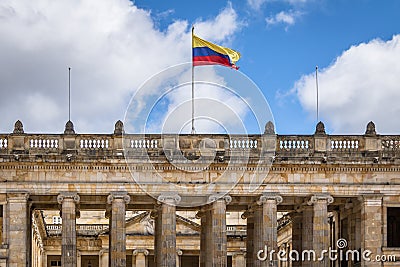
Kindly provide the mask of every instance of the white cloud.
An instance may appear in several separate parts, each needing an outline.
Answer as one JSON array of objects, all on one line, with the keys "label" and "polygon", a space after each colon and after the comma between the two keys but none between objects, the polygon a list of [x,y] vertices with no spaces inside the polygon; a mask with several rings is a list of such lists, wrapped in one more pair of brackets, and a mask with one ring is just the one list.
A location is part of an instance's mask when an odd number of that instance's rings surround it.
[{"label": "white cloud", "polygon": [[[395,133],[400,127],[400,106],[397,101],[400,97],[400,35],[395,35],[391,40],[385,41],[377,39],[351,47],[336,59],[334,63],[319,72],[319,99],[320,117],[337,133],[359,133],[359,129],[363,127],[372,119],[376,124],[379,133]],[[316,108],[316,89],[314,73],[304,76],[295,83],[295,89],[299,100],[304,109],[314,116]]]},{"label": "white cloud", "polygon": [[200,36],[203,38],[213,42],[221,42],[226,40],[227,38],[232,36],[234,32],[238,31],[244,24],[238,20],[237,14],[230,3],[228,6],[219,13],[214,19],[205,21],[199,20],[195,23],[195,34]]},{"label": "white cloud", "polygon": [[[156,29],[151,12],[138,8],[129,0],[69,1],[58,1],[46,0],[36,1],[24,0],[18,1],[6,0],[0,2],[0,95],[0,132],[10,132],[15,121],[19,119],[24,123],[26,132],[62,132],[68,117],[68,67],[72,67],[72,119],[78,132],[112,132],[115,121],[122,118],[131,95],[145,80],[155,73],[169,66],[190,60],[190,30],[188,21],[178,20],[168,26],[166,32]],[[240,27],[235,10],[231,6],[227,6],[213,19],[198,22],[199,33],[204,31],[204,36],[219,41],[229,40]],[[211,28],[219,34],[213,35]]]},{"label": "white cloud", "polygon": [[253,9],[255,10],[259,10],[263,5],[263,4],[267,2],[267,0],[247,0],[248,5]]},{"label": "white cloud", "polygon": [[283,11],[282,11],[278,13],[273,16],[266,18],[267,25],[284,24],[288,26],[290,25],[294,25],[296,21],[302,14],[300,11],[295,11],[291,10],[287,12]]},{"label": "white cloud", "polygon": [[247,0],[247,4],[253,9],[256,10],[260,10],[263,6],[266,3],[281,2],[285,2],[289,4],[294,6],[297,5],[301,5],[306,3],[310,1],[311,0]]}]

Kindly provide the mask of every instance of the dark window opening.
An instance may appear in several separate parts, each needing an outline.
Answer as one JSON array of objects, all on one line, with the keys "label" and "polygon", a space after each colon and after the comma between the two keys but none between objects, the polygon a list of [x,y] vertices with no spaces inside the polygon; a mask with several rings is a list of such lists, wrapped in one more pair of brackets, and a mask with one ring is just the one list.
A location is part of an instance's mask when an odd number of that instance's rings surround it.
[{"label": "dark window opening", "polygon": [[400,247],[400,208],[396,207],[388,207],[387,210],[387,242],[388,247]]}]

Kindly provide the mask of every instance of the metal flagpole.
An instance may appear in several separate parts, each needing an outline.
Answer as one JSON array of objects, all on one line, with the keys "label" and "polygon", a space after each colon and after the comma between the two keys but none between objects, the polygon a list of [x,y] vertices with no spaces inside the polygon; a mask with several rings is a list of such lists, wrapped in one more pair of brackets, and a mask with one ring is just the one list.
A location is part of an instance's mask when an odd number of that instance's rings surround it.
[{"label": "metal flagpole", "polygon": [[315,69],[316,75],[316,98],[317,96],[316,103],[316,110],[317,124],[319,121],[319,96],[318,79],[318,66],[316,66],[316,71]]},{"label": "metal flagpole", "polygon": [[192,128],[191,130],[191,134],[195,134],[194,117],[194,83],[194,72],[193,57],[194,57],[193,53],[194,37],[193,38],[194,32],[194,26],[192,26],[192,82],[191,86],[192,92],[192,97],[191,101],[192,107],[192,115],[191,124]]},{"label": "metal flagpole", "polygon": [[71,119],[71,94],[70,79],[71,68],[70,67],[68,68],[69,72],[69,82],[68,87],[69,91],[68,91],[69,93],[69,97],[68,108],[69,112],[68,110],[69,113],[68,118],[69,122]]}]

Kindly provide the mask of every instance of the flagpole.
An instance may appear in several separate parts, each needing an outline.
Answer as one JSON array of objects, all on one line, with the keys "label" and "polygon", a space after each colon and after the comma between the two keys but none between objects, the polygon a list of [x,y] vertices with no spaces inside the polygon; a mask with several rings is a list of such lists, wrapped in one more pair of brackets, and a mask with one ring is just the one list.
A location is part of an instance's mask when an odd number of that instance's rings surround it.
[{"label": "flagpole", "polygon": [[316,76],[315,74],[316,80],[316,95],[317,99],[316,100],[316,110],[317,124],[319,121],[319,96],[318,79],[318,66],[316,66],[315,72]]},{"label": "flagpole", "polygon": [[192,97],[191,101],[192,109],[191,127],[191,134],[195,134],[194,117],[194,82],[194,73],[193,56],[194,58],[193,52],[194,36],[193,38],[194,32],[194,26],[192,26],[192,81],[191,86],[192,94],[191,98]]},{"label": "flagpole", "polygon": [[68,78],[69,83],[68,84],[68,99],[69,97],[68,106],[68,119],[70,122],[71,118],[71,88],[70,84],[71,84],[70,80],[71,74],[70,76],[71,70],[70,66],[68,69],[69,73]]}]

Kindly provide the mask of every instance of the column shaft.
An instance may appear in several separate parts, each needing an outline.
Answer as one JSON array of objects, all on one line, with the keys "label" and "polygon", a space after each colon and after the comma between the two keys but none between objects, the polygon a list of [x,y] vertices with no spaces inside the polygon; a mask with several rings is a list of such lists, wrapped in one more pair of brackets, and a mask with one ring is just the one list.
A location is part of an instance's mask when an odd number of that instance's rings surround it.
[{"label": "column shaft", "polygon": [[378,255],[382,255],[383,238],[382,231],[382,196],[365,196],[362,198],[361,217],[361,251],[365,251],[367,250],[371,251],[370,261],[366,261],[363,259],[361,259],[362,266],[368,267],[369,266],[382,266],[382,263],[376,262],[372,260]]},{"label": "column shaft", "polygon": [[247,217],[247,229],[246,252],[246,266],[249,267],[253,267],[254,265],[253,256],[254,258],[254,218],[252,215]]},{"label": "column shaft", "polygon": [[226,203],[224,199],[217,199],[212,205],[212,227],[213,231],[212,236],[212,241],[213,267],[221,266],[222,267],[226,267],[227,263],[227,246],[226,223]]},{"label": "column shaft", "polygon": [[[303,252],[302,251],[302,220],[303,218],[302,213],[294,212],[291,214],[292,226],[292,246],[291,250],[296,251],[299,253]],[[300,258],[293,261],[291,261],[292,267],[301,267],[301,257],[298,257]],[[291,256],[296,257],[296,254]],[[286,256],[289,258],[289,255]]]},{"label": "column shaft", "polygon": [[[302,250],[298,251],[300,255],[299,254],[301,260],[302,255],[302,251],[309,251],[313,249],[313,207],[309,206],[305,206],[302,212]],[[312,266],[312,257],[309,261],[306,257],[300,266],[304,267],[308,267]]]},{"label": "column shaft", "polygon": [[270,266],[278,267],[277,255],[278,251],[277,236],[277,204],[278,204],[276,199],[267,199],[263,204],[263,218],[264,230],[263,234],[265,243],[270,251],[274,250],[276,252],[273,253],[272,262],[269,263],[269,267]]},{"label": "column shaft", "polygon": [[28,266],[28,247],[27,243],[28,235],[28,207],[27,202],[28,198],[28,194],[22,193],[13,193],[8,195],[8,217],[9,226],[8,224],[9,260],[8,258],[9,266],[22,267]]},{"label": "column shaft", "polygon": [[264,234],[263,215],[263,208],[258,205],[254,207],[254,216],[253,214],[254,227],[253,232],[254,230],[253,239],[253,255],[252,260],[253,264],[252,266],[256,267],[267,266],[267,265],[266,261],[262,261],[258,259],[257,255],[260,250],[264,250],[266,244],[264,244],[264,237],[263,232]]},{"label": "column shaft", "polygon": [[232,267],[241,267],[246,266],[245,263],[245,257],[243,253],[235,253],[232,257]]},{"label": "column shaft", "polygon": [[206,267],[207,253],[208,253],[207,249],[209,246],[207,243],[208,238],[207,233],[207,228],[208,230],[207,223],[207,219],[210,219],[208,215],[207,217],[207,211],[201,211],[200,214],[201,223],[200,242],[200,267]]},{"label": "column shaft", "polygon": [[61,263],[63,267],[77,267],[77,249],[76,226],[76,203],[79,203],[79,196],[75,193],[65,192],[60,194],[57,198],[59,204],[61,204],[62,228],[62,240]]},{"label": "column shaft", "polygon": [[159,260],[156,265],[160,267],[165,267],[176,266],[176,209],[175,205],[167,203],[162,203],[160,213],[158,216],[162,217],[157,221],[162,224],[157,230],[161,230],[159,239],[161,252],[159,256]]},{"label": "column shaft", "polygon": [[[277,240],[277,205],[282,202],[282,197],[277,195],[262,195],[258,201],[254,208],[254,254],[253,261],[254,266],[271,266],[278,267],[277,256],[278,251]],[[258,259],[258,255],[260,250],[263,250],[262,256],[266,256],[266,260],[262,260]]]},{"label": "column shaft", "polygon": [[146,267],[146,257],[149,253],[149,251],[145,249],[138,249],[133,251],[132,260],[132,265],[136,267]]},{"label": "column shaft", "polygon": [[324,254],[322,259],[320,260],[321,256],[322,256],[321,252],[324,250],[328,250],[330,245],[330,230],[328,220],[328,204],[333,202],[333,198],[330,196],[313,196],[310,201],[310,204],[313,204],[313,249],[315,252],[318,260],[314,262],[312,266],[317,267],[328,267],[330,263],[327,253]]},{"label": "column shaft", "polygon": [[109,195],[108,200],[108,204],[111,204],[110,228],[110,266],[113,267],[126,267],[126,231],[125,222],[126,204],[129,204],[130,198],[127,194],[114,192]]}]

